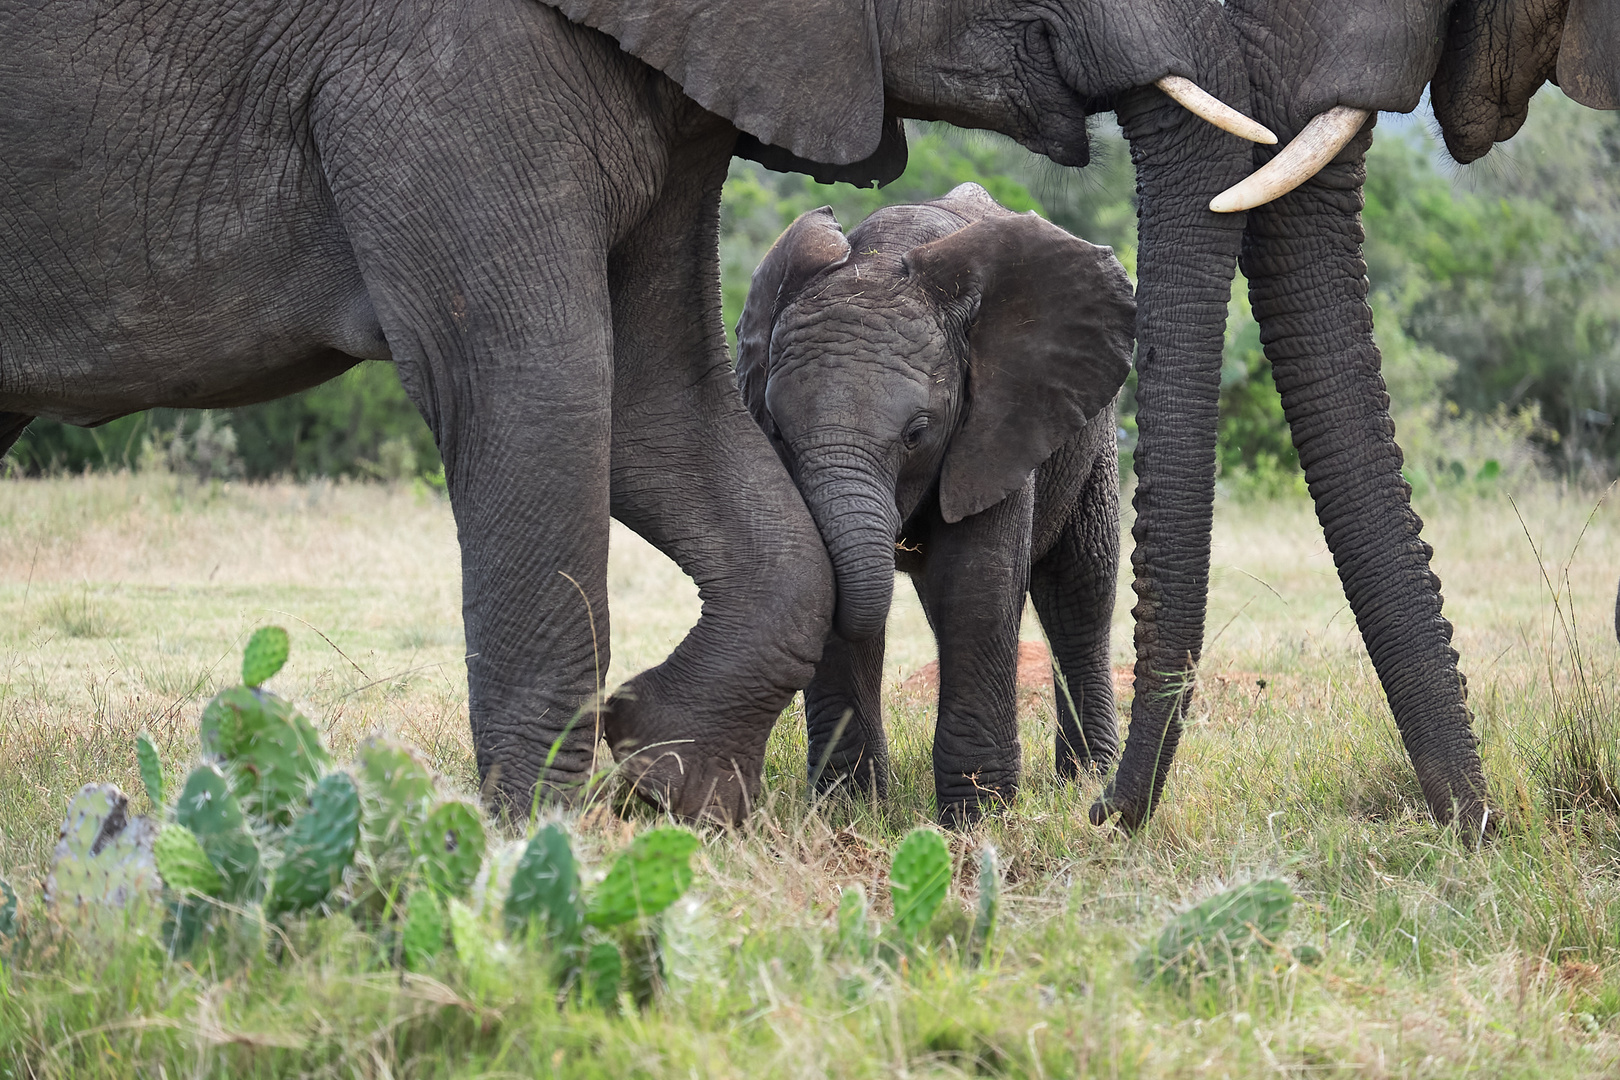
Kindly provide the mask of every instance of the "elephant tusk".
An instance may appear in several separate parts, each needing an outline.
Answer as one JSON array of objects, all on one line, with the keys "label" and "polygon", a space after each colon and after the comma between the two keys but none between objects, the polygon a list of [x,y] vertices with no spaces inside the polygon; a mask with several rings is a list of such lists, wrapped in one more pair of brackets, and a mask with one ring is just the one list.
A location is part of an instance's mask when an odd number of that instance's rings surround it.
[{"label": "elephant tusk", "polygon": [[1228,213],[1251,209],[1271,201],[1293,190],[1313,177],[1342,150],[1361,128],[1370,114],[1367,110],[1340,105],[1319,114],[1285,147],[1270,161],[1240,182],[1216,196],[1210,203],[1210,211]]},{"label": "elephant tusk", "polygon": [[1278,140],[1275,134],[1265,127],[1217,98],[1190,80],[1179,76],[1168,75],[1155,82],[1158,88],[1189,111],[1222,130],[1249,141],[1266,145],[1276,144]]}]

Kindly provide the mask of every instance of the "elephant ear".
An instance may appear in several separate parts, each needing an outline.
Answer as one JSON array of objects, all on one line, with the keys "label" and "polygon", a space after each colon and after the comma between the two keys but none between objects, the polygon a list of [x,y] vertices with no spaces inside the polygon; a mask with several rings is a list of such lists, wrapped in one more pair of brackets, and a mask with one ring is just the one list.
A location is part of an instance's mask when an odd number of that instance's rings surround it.
[{"label": "elephant ear", "polygon": [[851,249],[831,208],[826,206],[801,214],[775,242],[752,275],[748,296],[737,326],[737,382],[750,414],[766,433],[774,435],[774,427],[765,404],[765,391],[769,373],[770,341],[778,315],[819,272],[845,264]]},{"label": "elephant ear", "polygon": [[1570,0],[1557,61],[1557,76],[1561,89],[1571,98],[1592,108],[1612,110],[1620,108],[1620,9],[1613,0]]},{"label": "elephant ear", "polygon": [[672,78],[691,98],[765,144],[783,148],[798,158],[837,165],[861,161],[876,154],[884,128],[884,92],[879,38],[873,0],[808,0],[802,3],[765,3],[760,0],[546,0],[572,20],[608,34],[627,52]]},{"label": "elephant ear", "polygon": [[948,523],[986,510],[1022,485],[1030,473],[1112,402],[1128,373],[1134,336],[1135,302],[1130,282],[1110,249],[1082,241],[1032,213],[990,217],[907,253],[910,270],[940,292],[946,301],[968,304],[970,317],[966,413],[945,454],[939,485],[940,510]]}]

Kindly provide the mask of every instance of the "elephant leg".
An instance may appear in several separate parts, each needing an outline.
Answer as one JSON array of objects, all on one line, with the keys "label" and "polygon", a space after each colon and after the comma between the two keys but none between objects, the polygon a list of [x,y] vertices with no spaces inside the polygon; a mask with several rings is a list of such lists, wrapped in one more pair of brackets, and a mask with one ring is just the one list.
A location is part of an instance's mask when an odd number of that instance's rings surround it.
[{"label": "elephant leg", "polygon": [[918,589],[939,644],[940,695],[933,754],[939,820],[950,825],[969,825],[994,805],[1010,802],[1016,793],[1021,767],[1015,697],[1018,635],[1029,578],[1029,546],[1033,498],[1032,482],[994,506],[951,525],[936,519],[924,542],[926,563]]},{"label": "elephant leg", "polygon": [[611,255],[615,353],[612,501],[614,515],[676,561],[697,583],[703,600],[702,618],[664,663],[629,680],[609,702],[605,728],[615,754],[641,796],[682,816],[738,820],[758,797],[767,738],[778,714],[811,678],[828,633],[834,596],[831,569],[819,534],[785,469],[737,395],[722,325],[717,239],[720,194],[735,133],[727,127],[710,140],[682,142],[673,152],[670,183],[651,213]]},{"label": "elephant leg", "polygon": [[10,413],[0,413],[0,457],[4,456],[21,435],[33,418],[24,414]]},{"label": "elephant leg", "polygon": [[1056,771],[1071,780],[1082,772],[1102,773],[1113,763],[1119,745],[1110,652],[1110,635],[1119,560],[1119,538],[1117,457],[1109,453],[1097,462],[1053,548],[1030,568],[1030,595],[1052,648],[1058,730],[1056,736]]},{"label": "elephant leg", "polygon": [[805,690],[809,774],[818,795],[840,788],[885,796],[888,792],[888,752],[881,708],[882,665],[885,651],[885,634],[881,631],[872,638],[851,643],[831,633],[814,676]]},{"label": "elephant leg", "polygon": [[1359,214],[1368,130],[1312,182],[1250,214],[1243,258],[1255,314],[1315,506],[1350,605],[1432,813],[1443,824],[1458,815],[1472,833],[1490,827],[1486,788],[1449,623],[1443,616],[1439,579],[1430,568],[1431,547],[1420,538],[1421,522],[1411,505],[1374,339]]}]

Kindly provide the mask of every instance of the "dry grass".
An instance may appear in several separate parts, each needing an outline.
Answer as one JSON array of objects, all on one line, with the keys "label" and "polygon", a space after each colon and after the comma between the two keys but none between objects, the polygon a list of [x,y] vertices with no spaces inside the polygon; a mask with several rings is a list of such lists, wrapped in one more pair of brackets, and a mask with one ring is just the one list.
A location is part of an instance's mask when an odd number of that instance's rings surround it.
[{"label": "dry grass", "polygon": [[[990,839],[1008,867],[1006,918],[994,964],[975,972],[954,959],[974,885],[963,868],[935,934],[935,958],[901,973],[831,956],[829,921],[840,887],[860,881],[883,909],[888,850],[930,811],[929,708],[901,700],[897,683],[934,654],[910,588],[897,588],[888,667],[896,791],[885,805],[806,802],[802,721],[791,711],[771,739],[766,803],[742,830],[708,836],[669,991],[651,1012],[618,1020],[553,1005],[520,977],[495,1000],[478,999],[453,967],[406,983],[376,967],[373,947],[342,918],[311,925],[296,957],[235,972],[168,967],[148,956],[63,952],[47,963],[0,969],[0,1075],[664,1076],[1089,1075],[1611,1075],[1620,1065],[1620,823],[1601,799],[1562,797],[1576,739],[1613,759],[1616,646],[1609,630],[1620,551],[1620,507],[1601,509],[1566,567],[1593,500],[1544,488],[1518,500],[1548,566],[1540,567],[1505,499],[1423,503],[1497,798],[1512,817],[1505,837],[1471,852],[1429,822],[1307,504],[1223,504],[1218,512],[1206,671],[1260,674],[1205,682],[1163,806],[1151,828],[1130,841],[1085,823],[1096,782],[1065,786],[1052,773],[1050,699],[1022,716],[1027,784],[1010,810],[951,843],[960,857]],[[195,486],[144,475],[0,483],[0,870],[25,885],[38,878],[66,798],[85,780],[108,778],[136,791],[132,733],[150,727],[171,762],[190,757],[200,702],[227,677],[246,631],[272,620],[293,632],[293,661],[276,685],[319,719],[340,751],[379,725],[419,742],[443,771],[471,786],[454,528],[446,504],[422,492],[372,485]],[[1130,961],[1171,910],[1233,879],[1284,874],[1302,897],[1288,941],[1316,944],[1328,957],[1316,970],[1281,964],[1183,993],[1142,986]],[[617,526],[610,564],[613,681],[661,658],[697,616],[696,590],[666,561]],[[574,822],[586,846],[619,844],[627,825],[606,813]],[[1579,666],[1550,600],[1542,569],[1583,643]],[[1127,660],[1129,583],[1123,580],[1114,651]]]}]

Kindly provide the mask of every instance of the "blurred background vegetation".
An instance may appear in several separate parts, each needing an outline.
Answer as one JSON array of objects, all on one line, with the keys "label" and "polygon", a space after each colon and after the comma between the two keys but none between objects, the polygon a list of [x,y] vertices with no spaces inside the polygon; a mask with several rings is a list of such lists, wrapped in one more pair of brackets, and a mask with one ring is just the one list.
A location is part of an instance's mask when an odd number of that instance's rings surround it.
[{"label": "blurred background vegetation", "polygon": [[[1480,489],[1537,473],[1600,484],[1617,472],[1620,455],[1620,169],[1620,114],[1591,112],[1549,89],[1538,96],[1522,134],[1473,167],[1460,170],[1443,157],[1423,117],[1384,117],[1369,158],[1365,218],[1372,299],[1399,436],[1414,490]],[[337,380],[289,399],[209,414],[154,409],[90,431],[37,420],[13,451],[8,468],[30,474],[87,469],[161,467],[209,478],[290,476],[432,477],[440,468],[433,440],[386,363],[363,363]],[[908,171],[883,191],[819,185],[800,175],[771,173],[751,162],[735,161],[725,189],[722,245],[724,306],[728,329],[741,311],[753,267],[781,230],[799,213],[829,203],[848,229],[880,205],[933,198],[965,180],[978,181],[1011,210],[1036,210],[1077,235],[1112,246],[1132,272],[1135,261],[1134,179],[1127,146],[1110,120],[1095,123],[1092,166],[1082,171],[1061,169],[999,137],[936,125],[914,125]],[[1223,489],[1243,497],[1304,491],[1297,463],[1242,283],[1234,290],[1225,357],[1219,456]],[[1129,386],[1119,417],[1127,466],[1135,435]]]}]

